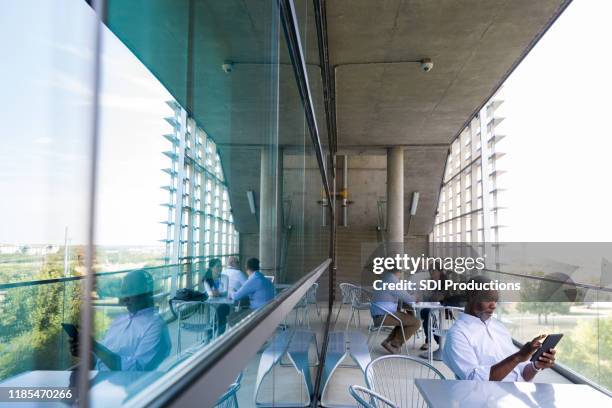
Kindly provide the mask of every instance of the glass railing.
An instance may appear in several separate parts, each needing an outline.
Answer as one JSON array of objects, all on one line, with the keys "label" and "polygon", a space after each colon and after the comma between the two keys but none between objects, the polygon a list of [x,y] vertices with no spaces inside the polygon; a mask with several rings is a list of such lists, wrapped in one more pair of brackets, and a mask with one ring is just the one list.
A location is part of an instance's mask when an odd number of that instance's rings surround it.
[{"label": "glass railing", "polygon": [[[612,390],[612,289],[577,283],[574,288],[580,301],[538,301],[528,295],[530,288],[541,283],[554,284],[551,280],[530,276],[519,276],[511,273],[513,281],[520,282],[523,289],[521,296],[526,297],[524,301],[501,302],[498,306],[498,317],[510,331],[516,342],[523,343],[541,334],[562,333],[564,337],[558,346],[556,360],[562,374],[566,371],[608,391]],[[486,271],[494,278],[503,278],[507,280],[510,274],[502,272]]]},{"label": "glass railing", "polygon": [[[82,276],[65,277],[0,284],[0,381],[30,370],[67,370],[78,362],[70,353],[68,334],[62,328],[62,323],[79,324],[79,312],[81,305],[81,286]],[[173,320],[176,318],[169,306],[173,276],[178,280],[177,288],[188,287],[198,287],[206,268],[206,260],[194,263],[143,268],[153,279],[154,288],[153,303],[159,314],[168,325],[171,336],[176,330]],[[119,298],[122,281],[131,270],[96,273],[96,286],[93,294],[94,322],[93,338],[101,340],[112,322],[126,311]],[[182,336],[183,347],[188,347],[197,340],[192,336]]]}]

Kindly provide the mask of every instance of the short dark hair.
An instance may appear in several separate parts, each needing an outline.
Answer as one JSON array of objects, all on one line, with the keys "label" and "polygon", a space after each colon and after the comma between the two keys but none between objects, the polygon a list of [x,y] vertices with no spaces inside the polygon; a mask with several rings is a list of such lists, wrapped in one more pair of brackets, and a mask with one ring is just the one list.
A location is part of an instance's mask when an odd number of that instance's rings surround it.
[{"label": "short dark hair", "polygon": [[246,268],[252,271],[258,271],[260,268],[260,261],[256,258],[251,258],[249,259],[248,259],[246,264]]},{"label": "short dark hair", "polygon": [[[488,302],[493,301],[498,301],[499,295],[498,290],[475,290],[471,291],[467,290],[467,299],[468,303]],[[473,282],[478,285],[482,285],[486,283],[491,283],[492,279],[486,277],[481,275],[478,275],[469,280],[468,283]]]}]

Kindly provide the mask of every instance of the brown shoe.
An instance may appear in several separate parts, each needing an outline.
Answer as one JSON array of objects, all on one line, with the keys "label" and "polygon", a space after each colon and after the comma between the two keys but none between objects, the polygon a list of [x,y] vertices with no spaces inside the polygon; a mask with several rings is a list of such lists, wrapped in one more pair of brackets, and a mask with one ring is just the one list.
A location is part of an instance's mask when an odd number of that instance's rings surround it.
[{"label": "brown shoe", "polygon": [[399,348],[396,347],[391,344],[386,340],[381,343],[381,345],[382,347],[391,354],[400,354],[399,352]]}]

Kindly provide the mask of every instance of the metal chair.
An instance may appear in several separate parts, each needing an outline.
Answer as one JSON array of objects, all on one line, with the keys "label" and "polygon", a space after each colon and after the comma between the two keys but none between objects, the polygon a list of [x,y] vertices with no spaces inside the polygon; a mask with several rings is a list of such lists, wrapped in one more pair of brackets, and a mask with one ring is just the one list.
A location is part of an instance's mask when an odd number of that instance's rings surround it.
[{"label": "metal chair", "polygon": [[[313,283],[313,285],[308,289],[306,293],[294,307],[295,315],[295,320],[294,325],[298,327],[298,324],[302,325],[306,324],[306,327],[310,328],[310,318],[309,305],[314,304],[316,312],[320,319],[321,323],[323,322],[320,309],[317,303],[317,293],[319,285],[318,283]],[[298,315],[301,311],[301,316]]]},{"label": "metal chair", "polygon": [[367,365],[365,372],[365,379],[368,388],[385,396],[400,408],[413,407],[425,407],[426,403],[417,388],[414,381],[416,379],[446,379],[434,366],[409,356],[399,355],[391,355],[378,358]]},{"label": "metal chair", "polygon": [[[383,328],[393,330],[397,326],[399,326],[402,333],[403,343],[403,347],[405,347],[407,355],[409,353],[408,349],[407,340],[405,334],[402,320],[397,315],[395,311],[390,311],[381,306],[377,304],[376,305],[378,308],[385,311],[385,313],[379,325],[375,325],[374,322],[368,328],[369,335],[368,336],[368,344],[370,345],[371,336],[373,332],[376,332],[376,335],[372,343],[372,347],[369,347],[370,351],[373,347],[373,343],[376,343],[380,335],[380,333]],[[396,321],[397,321],[398,325],[385,325],[384,322],[387,318],[389,317]]]},{"label": "metal chair", "polygon": [[243,375],[242,371],[238,376],[235,382],[230,385],[225,393],[217,400],[216,405],[212,408],[239,408],[237,397],[237,392],[240,388]]},{"label": "metal chair", "polygon": [[358,328],[360,327],[360,311],[365,310],[369,311],[371,306],[372,298],[372,293],[361,287],[356,285],[351,284],[347,284],[347,289],[349,293],[351,301],[351,313],[347,322],[345,330],[348,330],[348,328],[355,317],[355,313],[357,316],[357,320],[355,323],[355,327]]},{"label": "metal chair", "polygon": [[[214,309],[204,302],[186,301],[179,301],[174,305],[177,315],[177,325],[176,354],[180,356],[182,349],[182,330],[196,332],[196,341],[201,342],[205,342],[212,338],[216,337],[217,331],[217,327]],[[186,315],[188,317],[182,317]]]},{"label": "metal chair", "polygon": [[350,305],[352,301],[351,298],[351,293],[349,289],[351,285],[350,283],[340,283],[339,285],[341,296],[341,300],[334,322],[334,327],[339,317],[340,312],[344,304],[345,305]]},{"label": "metal chair", "polygon": [[358,385],[350,385],[349,388],[349,392],[356,401],[359,408],[398,408],[398,406],[383,396],[373,391]]}]

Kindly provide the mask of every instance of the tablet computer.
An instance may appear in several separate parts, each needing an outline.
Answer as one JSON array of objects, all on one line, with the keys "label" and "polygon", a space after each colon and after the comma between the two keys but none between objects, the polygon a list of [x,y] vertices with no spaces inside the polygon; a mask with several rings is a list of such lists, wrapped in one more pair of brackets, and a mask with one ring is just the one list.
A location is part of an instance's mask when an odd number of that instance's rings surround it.
[{"label": "tablet computer", "polygon": [[550,349],[555,347],[559,342],[563,336],[563,334],[549,334],[545,339],[540,348],[532,355],[531,360],[533,362],[537,361],[542,354],[549,351]]}]

